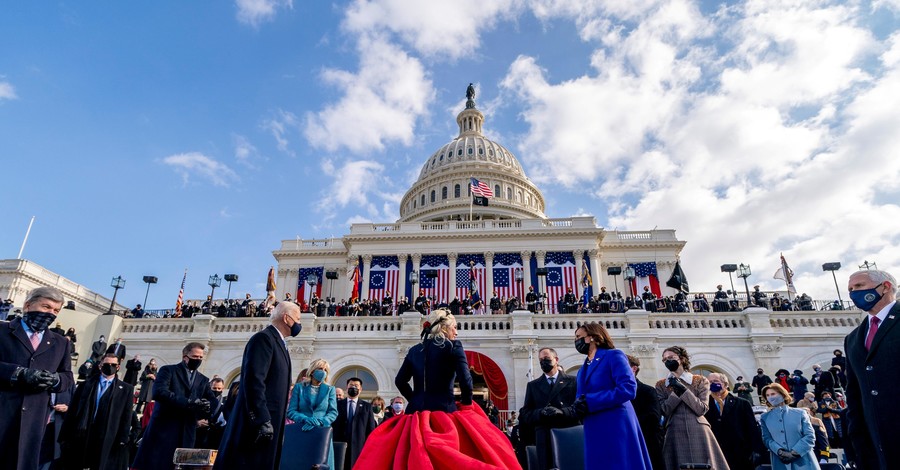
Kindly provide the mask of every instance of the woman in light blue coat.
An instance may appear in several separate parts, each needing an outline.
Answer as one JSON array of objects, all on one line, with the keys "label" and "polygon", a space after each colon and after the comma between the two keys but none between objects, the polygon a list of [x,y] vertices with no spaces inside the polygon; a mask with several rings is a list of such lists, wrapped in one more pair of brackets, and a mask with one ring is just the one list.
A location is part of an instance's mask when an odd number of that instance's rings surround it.
[{"label": "woman in light blue coat", "polygon": [[[330,365],[323,359],[316,359],[311,362],[308,368],[309,380],[298,383],[294,386],[287,412],[287,418],[293,421],[304,431],[309,431],[318,427],[330,427],[339,414],[336,405],[336,392],[333,386],[324,383],[330,371]],[[330,468],[334,468],[334,460],[333,443],[330,444],[328,455],[328,464]]]},{"label": "woman in light blue coat", "polygon": [[760,422],[763,440],[766,446],[770,450],[772,470],[820,470],[814,453],[815,433],[807,412],[803,409],[788,407],[792,400],[788,391],[779,384],[770,384],[763,389],[769,410],[761,416]]}]

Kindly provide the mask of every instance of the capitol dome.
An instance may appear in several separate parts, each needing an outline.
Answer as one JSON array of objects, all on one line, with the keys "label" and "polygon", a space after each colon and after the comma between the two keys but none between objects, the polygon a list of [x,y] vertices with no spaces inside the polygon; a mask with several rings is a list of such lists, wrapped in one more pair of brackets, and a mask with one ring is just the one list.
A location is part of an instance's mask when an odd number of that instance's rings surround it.
[{"label": "capitol dome", "polygon": [[474,219],[511,219],[544,218],[545,200],[539,189],[529,180],[516,157],[504,146],[483,136],[484,115],[475,107],[474,90],[470,84],[466,107],[457,117],[459,135],[433,153],[426,161],[417,180],[407,192],[401,201],[399,222],[422,221],[468,220],[470,211],[470,199],[469,186],[470,178],[475,178],[489,186],[494,193],[487,206],[473,206],[472,211]]}]

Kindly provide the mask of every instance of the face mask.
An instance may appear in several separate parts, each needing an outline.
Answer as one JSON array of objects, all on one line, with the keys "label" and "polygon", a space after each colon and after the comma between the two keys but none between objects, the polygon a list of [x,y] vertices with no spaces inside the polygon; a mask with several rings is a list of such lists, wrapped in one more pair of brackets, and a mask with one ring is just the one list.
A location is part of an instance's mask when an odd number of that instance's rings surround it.
[{"label": "face mask", "polygon": [[716,393],[722,391],[723,387],[721,383],[711,383],[710,386],[710,391]]},{"label": "face mask", "polygon": [[784,397],[780,395],[777,395],[773,396],[767,397],[767,401],[773,406],[778,406],[783,404],[784,402]]},{"label": "face mask", "polygon": [[222,396],[223,392],[224,391],[213,391],[214,395],[218,398],[220,398]]},{"label": "face mask", "polygon": [[758,373],[757,374],[761,376],[763,375],[763,371],[761,370],[756,372]]},{"label": "face mask", "polygon": [[115,374],[117,371],[117,366],[116,364],[108,363],[103,363],[101,366],[101,370],[104,376],[111,376]]},{"label": "face mask", "polygon": [[399,414],[403,409],[403,404],[401,403],[395,403],[391,405],[394,412]]},{"label": "face mask", "polygon": [[877,287],[865,290],[855,290],[850,292],[850,297],[853,303],[860,309],[869,312],[882,298],[883,294],[878,294]]},{"label": "face mask", "polygon": [[355,387],[351,387],[347,389],[347,394],[351,397],[355,397],[359,395],[359,389]]},{"label": "face mask", "polygon": [[295,322],[290,328],[290,336],[295,337],[300,334],[301,330],[302,330],[302,326],[299,322]]},{"label": "face mask", "polygon": [[579,353],[587,355],[590,349],[588,344],[584,338],[580,338],[575,341],[575,348]]},{"label": "face mask", "polygon": [[200,366],[202,362],[202,359],[199,359],[189,358],[187,363],[186,365],[188,369],[192,371],[197,370]]},{"label": "face mask", "polygon": [[674,372],[679,368],[680,362],[676,359],[669,359],[665,361],[664,362],[665,366],[669,371]]},{"label": "face mask", "polygon": [[56,317],[53,313],[37,311],[30,311],[23,314],[22,320],[33,332],[37,332],[39,333],[45,331]]},{"label": "face mask", "polygon": [[816,368],[813,370],[817,373],[820,373],[821,371],[821,369],[820,368]]},{"label": "face mask", "polygon": [[377,406],[373,406],[373,412],[377,414],[378,413],[380,413],[382,409],[381,406],[375,405]]},{"label": "face mask", "polygon": [[327,372],[321,369],[318,369],[312,372],[312,378],[318,382],[324,382],[324,381],[327,376]]},{"label": "face mask", "polygon": [[545,373],[549,373],[553,368],[554,367],[551,359],[547,358],[549,359],[541,359],[540,362],[540,366],[541,370]]}]

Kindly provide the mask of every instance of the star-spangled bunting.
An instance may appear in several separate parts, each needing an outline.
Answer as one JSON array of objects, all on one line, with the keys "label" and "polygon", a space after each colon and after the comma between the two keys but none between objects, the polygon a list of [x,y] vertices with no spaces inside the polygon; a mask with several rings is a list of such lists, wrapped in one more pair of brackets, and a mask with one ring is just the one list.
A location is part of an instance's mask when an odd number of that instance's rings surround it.
[{"label": "star-spangled bunting", "polygon": [[661,297],[661,291],[658,277],[657,266],[655,262],[645,262],[641,263],[628,263],[635,271],[636,278],[631,281],[633,291],[638,298],[644,291],[643,286],[650,286],[650,291],[654,293],[657,297]]},{"label": "star-spangled bunting", "polygon": [[386,295],[390,295],[393,300],[396,301],[399,289],[399,261],[397,256],[375,256],[372,258],[369,278],[369,291],[368,298],[382,301]]},{"label": "star-spangled bunting", "polygon": [[547,302],[551,313],[555,313],[557,309],[557,303],[560,297],[564,296],[569,288],[572,288],[572,293],[578,296],[578,288],[579,280],[577,277],[577,268],[575,264],[575,260],[572,252],[547,252],[545,260],[545,265],[547,269],[546,283],[547,287]]},{"label": "star-spangled bunting", "polygon": [[516,285],[515,280],[515,270],[522,268],[521,257],[520,253],[498,253],[494,255],[493,266],[493,288],[496,292],[498,297],[502,300],[512,297],[520,296],[521,286]]},{"label": "star-spangled bunting", "polygon": [[323,265],[318,267],[300,268],[298,274],[298,287],[296,296],[296,300],[300,302],[301,306],[305,307],[308,301],[311,296],[307,290],[308,286],[307,281],[307,277],[311,274],[317,275],[317,283],[314,288],[314,292],[316,296],[321,297],[322,286],[323,284],[322,279],[324,271]]}]

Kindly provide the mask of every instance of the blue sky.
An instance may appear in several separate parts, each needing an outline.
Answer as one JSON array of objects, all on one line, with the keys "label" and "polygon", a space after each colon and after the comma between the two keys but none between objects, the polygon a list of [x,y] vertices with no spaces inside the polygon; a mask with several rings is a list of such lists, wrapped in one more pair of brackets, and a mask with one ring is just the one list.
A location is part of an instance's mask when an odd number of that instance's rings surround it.
[{"label": "blue sky", "polygon": [[723,280],[719,264],[749,262],[763,287],[778,287],[772,276],[782,251],[796,272],[797,287],[818,297],[833,297],[833,280],[820,271],[822,262],[842,261],[844,279],[864,258],[897,273],[900,182],[900,136],[900,2],[759,1],[737,2],[554,0],[305,2],[285,0],[239,0],[235,2],[168,2],[148,4],[27,2],[3,9],[0,29],[0,156],[6,182],[5,229],[0,234],[0,258],[15,258],[31,215],[37,216],[24,256],[106,295],[111,277],[121,275],[129,281],[120,298],[125,305],[143,301],[142,275],[157,275],[148,306],[163,308],[173,304],[184,267],[189,269],[187,296],[206,296],[208,275],[235,272],[242,277],[233,289],[258,295],[279,240],[345,235],[352,221],[390,222],[398,218],[397,204],[428,155],[456,135],[455,115],[463,107],[465,86],[474,81],[489,135],[513,151],[545,194],[551,218],[592,213],[603,227],[626,229],[674,228],[688,244],[681,260],[694,289],[711,289]]}]

